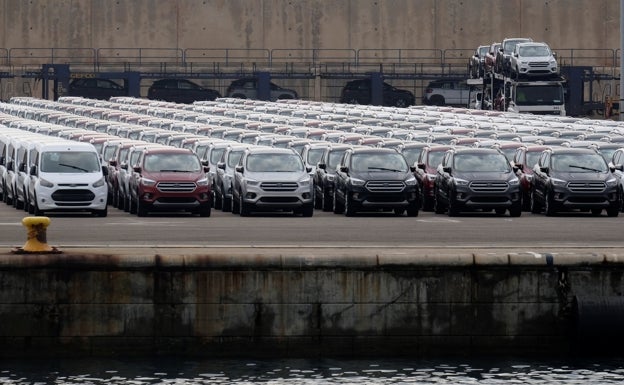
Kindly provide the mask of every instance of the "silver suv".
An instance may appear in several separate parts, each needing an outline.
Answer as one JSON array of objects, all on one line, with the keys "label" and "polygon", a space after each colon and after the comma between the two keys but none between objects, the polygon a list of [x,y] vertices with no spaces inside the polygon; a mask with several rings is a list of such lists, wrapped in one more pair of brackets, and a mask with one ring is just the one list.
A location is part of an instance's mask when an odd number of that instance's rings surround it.
[{"label": "silver suv", "polygon": [[558,75],[559,69],[554,55],[546,43],[537,43],[530,42],[526,43],[520,43],[516,45],[510,59],[511,61],[511,76],[517,79],[523,76],[530,77]]},{"label": "silver suv", "polygon": [[310,169],[305,167],[301,156],[290,149],[262,147],[253,147],[245,150],[235,170],[232,192],[232,213],[247,216],[253,211],[292,211],[305,217],[311,217],[314,211],[313,202],[313,183],[310,173]]},{"label": "silver suv", "polygon": [[423,95],[423,104],[440,106],[449,105],[454,105],[466,107],[469,103],[470,91],[470,87],[465,79],[459,79],[449,78],[431,81],[427,86]]}]

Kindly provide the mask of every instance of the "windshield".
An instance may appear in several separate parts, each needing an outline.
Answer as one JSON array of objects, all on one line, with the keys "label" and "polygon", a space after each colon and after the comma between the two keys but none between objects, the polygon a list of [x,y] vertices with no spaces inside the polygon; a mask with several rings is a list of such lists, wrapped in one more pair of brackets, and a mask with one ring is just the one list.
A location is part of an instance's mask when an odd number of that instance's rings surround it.
[{"label": "windshield", "polygon": [[531,45],[527,46],[523,46],[519,47],[519,56],[524,57],[539,57],[550,56],[550,52],[548,48],[549,47],[537,45],[534,46]]},{"label": "windshield", "polygon": [[556,85],[530,86],[522,86],[520,85],[516,87],[516,99],[515,101],[516,105],[559,105],[563,104],[563,86],[554,84]]},{"label": "windshield", "polygon": [[503,154],[481,153],[468,153],[464,154],[457,154],[454,158],[454,162],[453,169],[457,171],[466,172],[510,172],[510,165],[506,158]]},{"label": "windshield", "polygon": [[199,160],[195,154],[148,154],[145,159],[144,166],[145,171],[152,172],[197,172],[201,170],[201,166]]},{"label": "windshield", "polygon": [[220,160],[221,159],[224,152],[225,152],[225,148],[216,148],[211,151],[210,159],[210,163],[213,164],[217,164]]},{"label": "windshield", "polygon": [[66,151],[64,152],[45,152],[42,154],[41,167],[42,172],[65,173],[74,173],[79,172],[86,173],[99,172],[100,168],[97,154],[94,152]]},{"label": "windshield", "polygon": [[328,159],[328,163],[326,169],[329,170],[335,170],[339,163],[343,157],[344,153],[347,150],[344,149],[340,150],[336,150],[330,151]]},{"label": "windshield", "polygon": [[242,156],[244,149],[239,149],[241,150],[234,151],[230,151],[228,155],[227,164],[228,168],[234,168],[239,162]]},{"label": "windshield", "polygon": [[407,148],[403,149],[402,153],[406,160],[409,166],[410,165],[414,165],[417,161],[422,151],[422,148]]},{"label": "windshield", "polygon": [[444,156],[445,155],[445,151],[432,151],[434,152],[429,152],[428,157],[428,166],[431,167],[435,168],[436,167],[441,163]]},{"label": "windshield", "polygon": [[303,171],[303,163],[300,157],[296,154],[252,154],[247,159],[247,170],[255,172],[299,172]]},{"label": "windshield", "polygon": [[359,153],[354,155],[351,160],[352,168],[353,171],[366,172],[374,172],[378,171],[382,172],[386,171],[401,172],[407,172],[408,168],[406,160],[401,154],[395,153]]},{"label": "windshield", "polygon": [[318,149],[312,149],[308,151],[307,158],[307,163],[311,165],[315,165],[318,164],[324,151],[323,147]]},{"label": "windshield", "polygon": [[526,153],[526,165],[532,168],[537,164],[541,155],[541,151],[531,151]]},{"label": "windshield", "polygon": [[553,154],[551,158],[552,171],[579,173],[582,172],[606,172],[608,168],[604,158],[599,154]]}]

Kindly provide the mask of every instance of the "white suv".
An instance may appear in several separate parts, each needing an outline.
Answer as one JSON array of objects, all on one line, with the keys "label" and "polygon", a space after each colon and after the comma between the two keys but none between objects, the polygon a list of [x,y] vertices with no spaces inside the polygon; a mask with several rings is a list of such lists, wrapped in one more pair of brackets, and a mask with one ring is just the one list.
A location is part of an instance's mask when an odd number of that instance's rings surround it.
[{"label": "white suv", "polygon": [[559,75],[559,68],[557,62],[552,52],[546,43],[529,42],[516,44],[511,56],[511,76],[517,79],[522,76],[532,76],[530,77]]},{"label": "white suv", "polygon": [[309,168],[306,168],[300,155],[290,149],[263,147],[253,147],[245,150],[235,171],[232,193],[232,213],[247,216],[253,211],[292,211],[305,217],[311,217],[314,211],[313,202],[314,187]]}]

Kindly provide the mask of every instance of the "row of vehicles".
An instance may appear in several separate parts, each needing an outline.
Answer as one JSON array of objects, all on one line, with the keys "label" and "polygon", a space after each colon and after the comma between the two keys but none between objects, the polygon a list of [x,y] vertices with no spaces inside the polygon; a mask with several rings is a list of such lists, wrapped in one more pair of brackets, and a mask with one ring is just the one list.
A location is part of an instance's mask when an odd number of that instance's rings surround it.
[{"label": "row of vehicles", "polygon": [[[404,109],[339,105],[299,101],[277,103],[224,99],[187,106],[132,98],[117,98],[107,102],[65,97],[57,103],[21,97],[1,107],[8,114],[0,123],[10,128],[53,134],[50,124],[69,137],[89,142],[96,147],[108,169],[109,202],[119,208],[142,215],[154,210],[186,210],[205,216],[210,215],[209,207],[244,215],[257,211],[278,210],[309,216],[317,209],[350,215],[360,212],[387,211],[414,216],[422,209],[453,215],[466,211],[493,211],[518,216],[524,209],[551,215],[560,211],[583,210],[617,216],[622,206],[621,159],[614,159],[620,146],[621,128],[617,123],[467,110],[424,107]],[[206,188],[201,199],[184,200],[184,178]],[[149,163],[150,155],[162,155],[159,163]],[[184,163],[173,154],[187,154]]]}]

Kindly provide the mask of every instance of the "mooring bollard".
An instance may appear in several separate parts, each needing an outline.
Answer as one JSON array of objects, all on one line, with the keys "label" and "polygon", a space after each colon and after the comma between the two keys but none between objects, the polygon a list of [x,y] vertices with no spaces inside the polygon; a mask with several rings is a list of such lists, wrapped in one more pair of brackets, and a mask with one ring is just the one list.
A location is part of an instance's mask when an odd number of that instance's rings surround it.
[{"label": "mooring bollard", "polygon": [[22,248],[17,249],[18,252],[29,253],[43,253],[58,252],[57,248],[50,247],[47,243],[46,229],[52,221],[47,217],[24,217],[22,223],[27,229],[27,240]]}]

